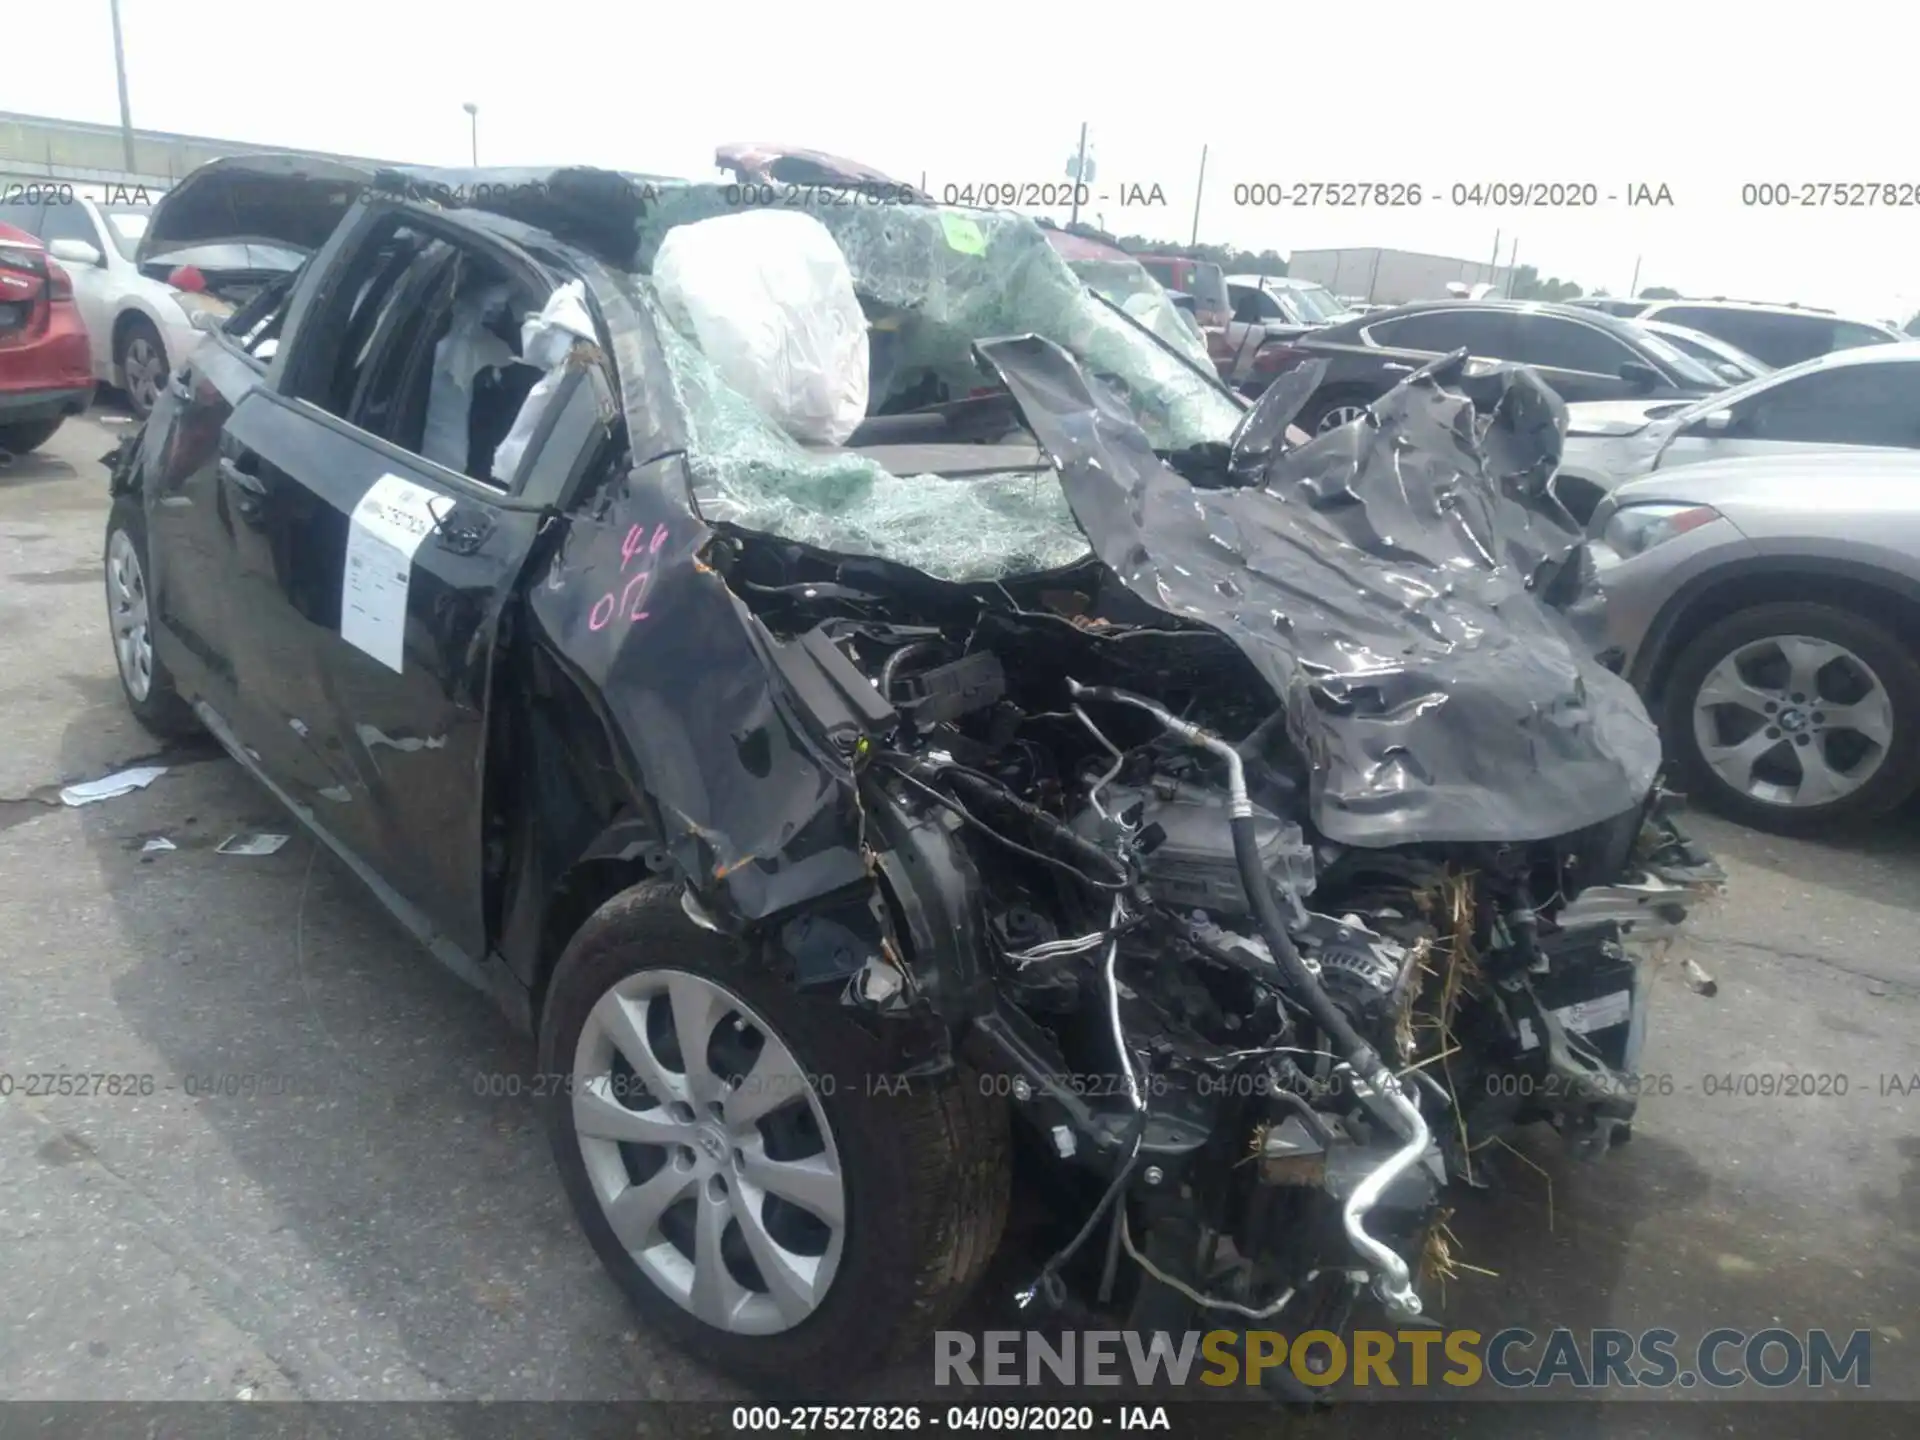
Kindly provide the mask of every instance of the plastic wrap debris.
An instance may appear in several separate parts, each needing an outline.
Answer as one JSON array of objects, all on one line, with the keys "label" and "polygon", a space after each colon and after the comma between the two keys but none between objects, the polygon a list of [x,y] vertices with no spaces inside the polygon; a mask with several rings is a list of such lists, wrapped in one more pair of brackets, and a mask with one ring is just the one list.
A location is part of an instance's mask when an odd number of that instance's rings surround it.
[{"label": "plastic wrap debris", "polygon": [[693,337],[724,380],[789,435],[804,444],[842,445],[866,417],[868,405],[866,321],[844,256],[823,223],[803,211],[749,210],[678,227],[661,243],[652,271],[658,300],[679,330]]},{"label": "plastic wrap debris", "polygon": [[535,434],[577,345],[597,343],[594,323],[586,302],[584,285],[577,279],[555,289],[538,315],[526,317],[522,329],[521,359],[545,372],[529,391],[509,431],[495,451],[491,469],[494,480],[511,486],[531,439]]},{"label": "plastic wrap debris", "polygon": [[[1032,221],[1016,214],[891,205],[820,207],[813,212],[843,253],[855,292],[875,324],[874,366],[867,407],[877,415],[972,394],[992,385],[971,349],[976,340],[1012,334],[1037,333],[1071,350],[1100,381],[1122,395],[1156,448],[1176,449],[1229,439],[1242,413],[1199,362],[1181,360],[1089,292]],[[856,434],[852,450],[811,452],[793,441],[672,324],[660,326],[672,385],[686,412],[690,460],[703,515],[827,549],[882,557],[957,583],[988,580],[1067,565],[1085,557],[1088,547],[1053,476],[1032,471],[963,478],[894,474],[861,453]],[[666,186],[640,227],[636,266],[645,271],[680,227],[733,212],[722,186]],[[652,289],[641,281],[635,301],[653,305]]]},{"label": "plastic wrap debris", "polygon": [[245,833],[228,836],[216,848],[216,853],[241,856],[265,856],[274,854],[287,843],[289,836],[275,833]]},{"label": "plastic wrap debris", "polygon": [[1054,347],[1028,337],[983,346],[1060,468],[1062,486],[1099,555],[1134,593],[1158,608],[1219,630],[1254,664],[1286,707],[1289,734],[1312,763],[1312,818],[1325,837],[1351,846],[1543,840],[1619,817],[1644,801],[1661,759],[1658,735],[1631,686],[1601,666],[1569,617],[1597,587],[1579,529],[1545,487],[1559,461],[1565,407],[1531,372],[1508,368],[1474,377],[1454,357],[1412,377],[1373,405],[1374,419],[1343,426],[1270,460],[1262,488],[1199,488],[1155,457],[1135,423]]},{"label": "plastic wrap debris", "polygon": [[178,848],[172,841],[164,837],[153,837],[146,840],[141,848],[142,853],[155,853],[173,851]]},{"label": "plastic wrap debris", "polygon": [[166,773],[166,766],[151,766],[130,768],[96,780],[76,783],[65,787],[60,791],[60,800],[66,806],[77,807],[121,796],[145,787]]},{"label": "plastic wrap debris", "polygon": [[448,332],[436,345],[421,453],[451,470],[464,472],[467,466],[474,381],[481,371],[520,363],[511,346],[490,328],[488,322],[506,318],[508,291],[504,284],[456,299]]}]

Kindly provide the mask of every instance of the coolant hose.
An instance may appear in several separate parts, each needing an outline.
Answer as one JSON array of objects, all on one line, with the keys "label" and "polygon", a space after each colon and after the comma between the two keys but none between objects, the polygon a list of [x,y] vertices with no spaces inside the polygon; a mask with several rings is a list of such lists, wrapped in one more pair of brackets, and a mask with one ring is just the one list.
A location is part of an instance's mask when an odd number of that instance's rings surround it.
[{"label": "coolant hose", "polygon": [[1357,1074],[1369,1079],[1382,1068],[1380,1058],[1321,987],[1317,977],[1307,967],[1293,943],[1275,899],[1272,882],[1262,866],[1255,822],[1251,817],[1234,816],[1229,822],[1235,857],[1243,885],[1264,940],[1296,999],[1303,1005],[1319,1028],[1334,1042],[1333,1049],[1348,1060]]},{"label": "coolant hose", "polygon": [[1203,727],[1176,716],[1156,702],[1118,689],[1083,685],[1068,676],[1067,687],[1074,699],[1093,699],[1131,706],[1153,715],[1170,734],[1220,757],[1228,772],[1230,834],[1242,885],[1272,957],[1295,997],[1347,1061],[1356,1079],[1356,1092],[1374,1113],[1404,1137],[1404,1144],[1354,1189],[1343,1208],[1343,1226],[1351,1244],[1376,1267],[1375,1292],[1396,1318],[1413,1319],[1422,1311],[1406,1260],[1366,1231],[1364,1218],[1394,1182],[1423,1158],[1431,1138],[1418,1106],[1408,1098],[1382,1060],[1330,998],[1293,943],[1259,852],[1258,838],[1241,750]]}]

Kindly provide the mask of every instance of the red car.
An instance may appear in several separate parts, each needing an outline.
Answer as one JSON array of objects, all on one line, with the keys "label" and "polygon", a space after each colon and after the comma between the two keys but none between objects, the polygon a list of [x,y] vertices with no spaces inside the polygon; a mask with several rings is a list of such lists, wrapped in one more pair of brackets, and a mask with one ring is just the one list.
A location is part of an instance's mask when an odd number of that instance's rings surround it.
[{"label": "red car", "polygon": [[23,454],[47,442],[67,416],[85,411],[94,388],[87,334],[75,303],[71,278],[32,235],[0,222],[0,453]]}]

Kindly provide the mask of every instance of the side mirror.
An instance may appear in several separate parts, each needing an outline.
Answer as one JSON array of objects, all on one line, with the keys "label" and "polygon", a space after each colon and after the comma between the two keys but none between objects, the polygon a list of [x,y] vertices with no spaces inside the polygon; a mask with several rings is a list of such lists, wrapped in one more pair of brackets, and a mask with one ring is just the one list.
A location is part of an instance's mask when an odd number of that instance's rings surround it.
[{"label": "side mirror", "polygon": [[1654,367],[1638,361],[1628,361],[1620,366],[1619,377],[1637,391],[1643,392],[1657,388],[1665,383],[1664,378]]},{"label": "side mirror", "polygon": [[104,254],[97,246],[84,240],[69,238],[59,238],[48,243],[48,252],[53,258],[76,265],[96,268],[104,265]]},{"label": "side mirror", "polygon": [[1697,422],[1697,428],[1704,432],[1713,433],[1723,433],[1731,429],[1734,419],[1734,412],[1729,408],[1711,412],[1701,417]]},{"label": "side mirror", "polygon": [[1729,362],[1718,362],[1714,368],[1723,380],[1727,381],[1729,385],[1742,384],[1750,377],[1740,367]]}]

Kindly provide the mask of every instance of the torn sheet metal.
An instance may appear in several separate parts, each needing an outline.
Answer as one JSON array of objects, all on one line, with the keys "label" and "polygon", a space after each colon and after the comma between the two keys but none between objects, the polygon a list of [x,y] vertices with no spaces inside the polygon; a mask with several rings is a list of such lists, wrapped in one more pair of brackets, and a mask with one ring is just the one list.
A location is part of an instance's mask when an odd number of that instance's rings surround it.
[{"label": "torn sheet metal", "polygon": [[725,894],[734,912],[752,920],[867,877],[858,849],[859,818],[851,770],[800,721],[775,676],[777,643],[700,557],[713,533],[691,505],[683,412],[658,361],[666,324],[639,294],[633,277],[605,269],[583,254],[568,252],[568,263],[583,275],[612,347],[635,464],[573,517],[546,570],[528,589],[530,613],[549,644],[597,688],[660,814],[669,850],[698,886]]},{"label": "torn sheet metal", "polygon": [[385,474],[371,486],[352,512],[343,573],[340,618],[342,639],[398,673],[402,672],[407,609],[413,554],[454,502],[398,474]]},{"label": "torn sheet metal", "polygon": [[146,787],[166,773],[167,766],[147,766],[130,768],[92,781],[80,782],[63,787],[60,793],[60,800],[65,806],[76,807],[118,797]]},{"label": "torn sheet metal", "polygon": [[1286,703],[1291,737],[1312,763],[1312,819],[1327,838],[1357,846],[1547,839],[1619,816],[1643,802],[1662,758],[1656,730],[1630,686],[1603,668],[1557,603],[1580,601],[1594,589],[1578,528],[1544,489],[1558,462],[1565,407],[1530,371],[1503,368],[1475,378],[1453,357],[1412,378],[1372,406],[1375,419],[1344,426],[1267,462],[1261,487],[1201,489],[1160,461],[1140,427],[1054,343],[1030,337],[984,343],[980,350],[1010,386],[1040,441],[1057,460],[1066,497],[1098,554],[1142,600],[1226,634]]}]

